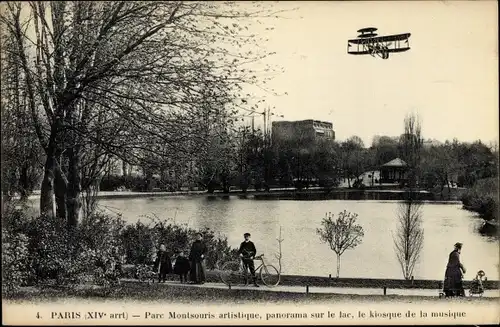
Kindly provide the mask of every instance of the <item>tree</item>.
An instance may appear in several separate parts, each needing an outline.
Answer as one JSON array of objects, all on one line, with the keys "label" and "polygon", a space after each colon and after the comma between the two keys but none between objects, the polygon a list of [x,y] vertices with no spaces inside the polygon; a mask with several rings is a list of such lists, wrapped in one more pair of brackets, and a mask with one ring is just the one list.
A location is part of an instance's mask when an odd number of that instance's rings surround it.
[{"label": "tree", "polygon": [[2,61],[1,78],[1,108],[2,152],[1,156],[2,188],[2,200],[9,201],[15,193],[20,196],[21,201],[25,201],[40,181],[43,170],[43,152],[38,144],[36,134],[30,127],[30,113],[28,105],[28,99],[23,77],[21,73],[22,68],[16,56],[6,50],[15,46],[15,39],[10,35],[3,35],[0,48]]},{"label": "tree", "polygon": [[394,159],[398,156],[398,140],[394,140],[393,138],[386,136],[381,136],[377,141],[372,143],[372,148],[375,153],[375,161],[376,165],[381,165],[386,163]]},{"label": "tree", "polygon": [[269,55],[247,47],[264,40],[246,34],[245,20],[260,17],[275,17],[277,13],[270,13],[265,10],[244,11],[235,3],[146,1],[142,2],[111,1],[107,2],[92,2],[63,1],[59,2],[10,2],[4,5],[0,16],[1,26],[15,41],[9,51],[20,64],[20,75],[26,91],[31,125],[45,155],[44,171],[40,199],[40,212],[45,215],[56,216],[72,230],[78,224],[82,191],[91,186],[102,172],[112,154],[132,164],[142,164],[146,161],[156,162],[155,156],[198,153],[206,143],[202,132],[205,127],[201,118],[239,98],[243,83],[258,84],[258,77],[245,65]]},{"label": "tree", "polygon": [[208,193],[213,193],[217,187],[221,187],[225,193],[229,192],[232,180],[237,174],[238,164],[236,139],[234,134],[226,130],[217,131],[211,130],[207,140],[209,141],[206,148],[201,151],[200,155],[197,156],[197,164],[199,176],[199,181],[201,185],[208,189]]},{"label": "tree", "polygon": [[321,241],[328,243],[332,251],[334,251],[337,257],[337,278],[339,278],[342,254],[348,249],[352,249],[361,243],[364,235],[363,228],[359,225],[355,224],[358,216],[356,213],[351,214],[345,210],[339,213],[336,220],[333,219],[334,215],[329,212],[322,221],[322,228],[318,228],[317,231]]},{"label": "tree", "polygon": [[275,255],[275,256],[278,261],[278,265],[279,269],[278,270],[280,274],[282,271],[282,256],[283,258],[282,251],[282,244],[284,240],[282,237],[282,227],[280,224],[279,237],[277,238],[278,246],[278,251]]},{"label": "tree", "polygon": [[424,231],[422,227],[422,219],[421,208],[422,204],[411,199],[411,196],[408,200],[399,204],[397,217],[398,219],[398,223],[395,235],[393,237],[396,255],[402,270],[404,278],[408,280],[412,278],[414,268],[419,259],[423,245],[424,235]]},{"label": "tree", "polygon": [[408,170],[407,174],[408,184],[410,188],[410,192],[416,186],[420,170],[421,151],[423,143],[423,139],[421,133],[421,122],[415,114],[408,114],[404,120],[404,134],[401,135],[399,142],[401,159],[405,161],[408,165]]},{"label": "tree", "polygon": [[450,192],[450,183],[452,174],[457,173],[460,169],[460,159],[456,156],[456,152],[449,143],[445,143],[444,145],[432,146],[422,151],[421,174],[423,178],[420,183],[431,189],[437,186],[441,187],[440,188],[442,198],[444,187],[447,186]]},{"label": "tree", "polygon": [[400,138],[400,156],[408,163],[408,184],[409,188],[407,192],[405,201],[399,204],[397,213],[398,221],[398,226],[395,234],[393,237],[397,258],[401,266],[403,273],[405,279],[410,279],[413,273],[413,270],[419,258],[423,243],[424,231],[422,227],[422,214],[421,210],[422,204],[415,194],[417,194],[415,189],[420,172],[421,166],[421,157],[423,141],[420,122],[414,114],[405,116],[404,125],[404,133]]},{"label": "tree", "polygon": [[344,178],[348,178],[348,183],[349,189],[351,186],[350,180],[354,178],[357,179],[362,172],[363,174],[365,167],[365,150],[363,142],[359,136],[353,136],[341,143],[340,151],[341,153],[341,168],[344,174]]}]

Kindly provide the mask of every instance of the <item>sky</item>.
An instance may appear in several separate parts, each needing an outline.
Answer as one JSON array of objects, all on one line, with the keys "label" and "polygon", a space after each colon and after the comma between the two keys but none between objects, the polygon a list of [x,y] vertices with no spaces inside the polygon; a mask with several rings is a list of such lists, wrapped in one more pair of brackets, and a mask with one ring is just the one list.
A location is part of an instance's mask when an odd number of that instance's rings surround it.
[{"label": "sky", "polygon": [[[266,101],[281,118],[273,117],[273,121],[284,120],[318,119],[332,122],[338,140],[344,140],[353,135],[359,135],[368,146],[375,135],[398,136],[404,131],[403,118],[412,112],[421,119],[423,138],[442,141],[456,139],[469,142],[479,139],[486,143],[498,141],[498,30],[497,1],[479,1],[389,1],[353,2],[315,1],[269,2],[273,9],[295,10],[279,14],[284,17],[267,22],[274,27],[274,31],[266,31],[269,41],[262,46],[278,54],[265,59],[267,63],[278,65],[286,69],[267,84],[279,93],[287,92],[288,95],[275,96],[265,93],[253,92],[256,97],[266,96]],[[387,61],[369,56],[357,56],[346,54],[347,40],[358,37],[357,29],[370,26],[377,27],[379,35],[410,33],[410,51],[392,54]]]}]

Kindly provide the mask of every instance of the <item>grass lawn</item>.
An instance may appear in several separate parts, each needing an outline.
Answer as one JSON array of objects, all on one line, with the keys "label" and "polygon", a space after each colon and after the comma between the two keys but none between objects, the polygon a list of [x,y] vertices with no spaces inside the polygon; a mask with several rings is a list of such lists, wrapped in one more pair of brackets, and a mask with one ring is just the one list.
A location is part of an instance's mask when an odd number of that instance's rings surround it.
[{"label": "grass lawn", "polygon": [[89,300],[155,302],[182,304],[181,303],[191,304],[195,302],[204,303],[234,303],[238,304],[257,303],[330,303],[336,303],[340,301],[351,302],[398,302],[405,303],[445,301],[462,302],[474,301],[485,302],[498,301],[498,298],[485,298],[441,299],[437,297],[384,295],[356,295],[338,294],[275,292],[257,290],[251,287],[243,289],[221,289],[191,286],[164,284],[130,283],[126,282],[111,289],[105,289],[98,287],[83,286],[62,288],[50,287],[41,288],[31,287],[23,288],[14,295],[3,299],[14,302],[55,302],[66,299],[82,299]]}]

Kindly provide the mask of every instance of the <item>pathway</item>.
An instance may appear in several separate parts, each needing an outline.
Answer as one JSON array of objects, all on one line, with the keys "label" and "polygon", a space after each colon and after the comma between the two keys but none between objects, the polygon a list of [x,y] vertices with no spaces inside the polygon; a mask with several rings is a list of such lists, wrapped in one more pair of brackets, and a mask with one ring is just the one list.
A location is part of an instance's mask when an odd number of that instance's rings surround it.
[{"label": "pathway", "polygon": [[[323,287],[309,286],[307,290],[305,286],[295,286],[279,285],[275,287],[268,287],[261,285],[257,288],[251,285],[246,286],[232,286],[231,289],[240,290],[254,290],[272,292],[281,292],[304,293],[308,292],[311,293],[349,294],[356,295],[383,295],[384,293],[383,288],[364,288],[342,287]],[[415,296],[437,297],[440,292],[436,289],[386,289],[386,295]],[[222,283],[206,283],[201,285],[193,284],[181,284],[177,281],[167,281],[164,283],[159,283],[160,287],[163,285],[174,285],[180,287],[188,287],[209,288],[226,289],[229,287]],[[485,290],[483,297],[493,298],[500,297],[500,290]],[[125,282],[138,282],[136,279],[121,279]],[[466,293],[468,296],[468,289]]]}]

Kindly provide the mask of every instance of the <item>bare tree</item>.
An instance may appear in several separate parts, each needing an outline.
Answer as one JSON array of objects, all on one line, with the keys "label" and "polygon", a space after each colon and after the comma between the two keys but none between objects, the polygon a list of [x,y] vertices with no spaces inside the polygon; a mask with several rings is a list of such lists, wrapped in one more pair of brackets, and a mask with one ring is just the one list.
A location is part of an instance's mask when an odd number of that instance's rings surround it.
[{"label": "bare tree", "polygon": [[422,225],[422,204],[417,195],[416,189],[420,173],[421,155],[423,140],[421,133],[421,125],[419,119],[413,114],[406,116],[404,123],[404,129],[405,133],[400,137],[400,147],[403,158],[408,163],[408,189],[405,195],[406,199],[399,204],[397,213],[398,223],[395,235],[393,237],[395,248],[397,258],[399,262],[405,279],[409,279],[412,277],[414,268],[419,259],[423,244],[424,232]]},{"label": "bare tree", "polygon": [[419,259],[423,245],[424,235],[424,231],[422,225],[422,217],[421,208],[422,204],[416,201],[410,199],[399,204],[397,218],[398,216],[398,223],[395,235],[393,236],[396,255],[402,270],[404,278],[408,280],[412,278],[414,268]]},{"label": "bare tree", "polygon": [[410,114],[405,117],[404,124],[404,134],[401,135],[399,142],[400,150],[400,154],[402,158],[408,165],[407,178],[410,191],[411,193],[417,185],[420,172],[421,150],[422,152],[423,141],[421,129],[421,123],[418,117],[414,114]]},{"label": "bare tree", "polygon": [[278,260],[279,272],[280,274],[282,271],[282,243],[284,240],[282,237],[282,226],[280,226],[279,237],[277,238],[278,244],[278,252],[276,255],[276,259]]},{"label": "bare tree", "polygon": [[327,213],[322,221],[322,228],[317,228],[317,233],[322,241],[329,244],[331,250],[335,252],[337,257],[337,270],[336,277],[339,278],[341,263],[341,255],[348,249],[352,249],[361,243],[364,236],[364,232],[362,227],[356,223],[358,215],[355,213],[350,213],[345,210],[339,213],[337,219],[333,220],[334,216],[331,212]]},{"label": "bare tree", "polygon": [[13,46],[8,49],[20,66],[20,72],[26,93],[32,128],[45,154],[44,173],[41,187],[40,210],[42,214],[57,216],[72,229],[77,225],[81,208],[82,192],[93,185],[112,155],[134,164],[149,160],[151,154],[162,156],[181,153],[195,153],[205,144],[200,119],[206,111],[221,108],[239,98],[243,83],[258,84],[259,77],[246,64],[257,61],[270,54],[248,46],[265,41],[254,35],[248,35],[245,20],[261,17],[275,17],[276,13],[257,7],[254,11],[234,3],[195,2],[135,1],[80,2],[74,1],[34,2],[9,2],[3,5],[0,16],[1,28],[14,39]]},{"label": "bare tree", "polygon": [[41,179],[43,171],[43,151],[38,144],[36,135],[31,126],[27,95],[21,67],[16,55],[6,50],[15,46],[15,40],[13,36],[3,34],[1,40],[0,50],[1,66],[1,81],[0,85],[1,103],[1,140],[2,144],[1,151],[2,192],[3,198],[8,201],[17,193],[22,201],[26,200]]}]

